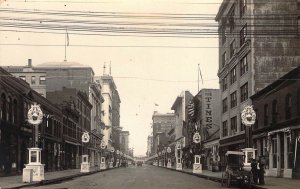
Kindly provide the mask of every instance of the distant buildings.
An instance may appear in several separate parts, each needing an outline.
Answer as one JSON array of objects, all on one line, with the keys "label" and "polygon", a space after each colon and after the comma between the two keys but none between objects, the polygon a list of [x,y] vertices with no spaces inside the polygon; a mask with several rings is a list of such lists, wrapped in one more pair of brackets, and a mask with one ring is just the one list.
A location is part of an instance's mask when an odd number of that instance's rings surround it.
[{"label": "distant buildings", "polygon": [[148,136],[147,141],[147,149],[146,156],[149,157],[151,156],[151,152],[153,151],[151,151],[153,147],[153,136]]},{"label": "distant buildings", "polygon": [[129,131],[121,131],[119,136],[120,146],[120,150],[126,154],[129,154]]},{"label": "distant buildings", "polygon": [[174,127],[175,127],[175,125],[176,119],[175,114],[172,113],[162,114],[155,111],[152,116],[152,121],[153,121],[152,125],[153,129],[153,148],[151,151],[152,155],[156,154],[169,144],[169,139],[167,135],[168,131]]},{"label": "distant buildings", "polygon": [[180,142],[183,149],[186,145],[186,135],[184,135],[183,131],[187,126],[188,113],[187,112],[187,106],[191,100],[192,100],[193,96],[189,91],[184,91],[180,93],[180,94],[176,99],[171,108],[173,111],[174,109],[175,119],[175,124],[174,128],[175,132],[175,141],[173,142]]},{"label": "distant buildings", "polygon": [[252,103],[249,97],[256,93],[272,82],[299,65],[300,59],[300,50],[294,47],[299,45],[299,14],[300,12],[298,0],[269,2],[263,2],[260,0],[254,0],[250,2],[242,0],[236,1],[224,0],[221,5],[215,19],[219,24],[219,69],[218,73],[220,85],[222,92],[221,97],[222,105],[220,139],[220,151],[222,158],[227,150],[239,150],[245,147],[244,133],[245,127],[241,124],[240,114],[244,107]]},{"label": "distant buildings", "polygon": [[[92,68],[73,62],[59,62],[47,63],[37,66],[33,66],[30,59],[27,66],[8,66],[4,67],[7,71],[11,72],[14,76],[2,69],[0,71],[8,77],[1,77],[1,91],[2,99],[0,103],[0,175],[21,172],[24,164],[28,162],[27,152],[27,148],[32,147],[33,134],[30,125],[26,122],[26,118],[28,109],[33,102],[40,104],[44,114],[43,125],[41,125],[39,145],[42,149],[42,163],[45,163],[45,171],[65,169],[79,168],[82,153],[88,153],[91,167],[99,165],[101,156],[109,156],[112,148],[116,150],[122,149],[124,154],[134,153],[129,148],[129,131],[122,131],[122,127],[120,127],[120,97],[112,76],[106,74],[100,77],[95,77]],[[2,124],[8,122],[19,124],[18,128],[24,129],[25,134],[16,130],[13,140],[8,138],[12,137],[8,125]],[[84,147],[81,138],[83,131],[88,131],[90,135],[90,143]],[[101,150],[101,141],[105,141],[108,146],[105,150]],[[26,136],[23,142],[18,138],[19,137]],[[124,142],[122,148],[120,143],[121,139]],[[17,97],[12,97],[14,92]],[[12,92],[7,93],[11,88]],[[16,113],[11,114],[12,110]]]}]

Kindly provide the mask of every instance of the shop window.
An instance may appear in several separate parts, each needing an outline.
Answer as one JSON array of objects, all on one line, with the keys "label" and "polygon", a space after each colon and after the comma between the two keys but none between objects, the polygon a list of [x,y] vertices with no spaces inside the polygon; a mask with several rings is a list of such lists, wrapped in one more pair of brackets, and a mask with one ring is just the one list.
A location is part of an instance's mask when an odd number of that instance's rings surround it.
[{"label": "shop window", "polygon": [[287,164],[288,167],[286,168],[291,169],[293,168],[294,158],[294,150],[291,143],[291,137],[290,133],[286,133],[287,150],[287,155],[288,157],[287,162],[288,166]]},{"label": "shop window", "polygon": [[273,161],[273,168],[277,168],[277,154],[278,156],[277,151],[277,140],[276,135],[273,139],[272,137],[272,155],[273,159],[272,157]]},{"label": "shop window", "polygon": [[292,114],[292,98],[290,94],[287,94],[285,100],[285,105],[286,119],[290,119]]}]

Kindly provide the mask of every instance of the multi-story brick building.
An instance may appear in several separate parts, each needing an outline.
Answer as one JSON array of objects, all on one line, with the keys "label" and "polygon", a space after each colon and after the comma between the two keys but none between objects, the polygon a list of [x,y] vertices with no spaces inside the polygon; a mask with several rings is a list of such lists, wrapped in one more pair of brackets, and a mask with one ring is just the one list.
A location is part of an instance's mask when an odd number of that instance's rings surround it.
[{"label": "multi-story brick building", "polygon": [[223,154],[228,150],[237,150],[243,148],[245,142],[243,135],[245,129],[241,123],[240,114],[243,108],[247,105],[251,104],[249,97],[265,87],[267,85],[292,69],[299,65],[300,57],[300,52],[298,48],[300,39],[298,26],[300,9],[299,0],[283,1],[271,1],[251,0],[247,1],[243,0],[223,0],[216,17],[219,27],[219,71],[218,73],[220,85],[222,92],[221,96],[222,104],[220,142],[220,150]]},{"label": "multi-story brick building", "polygon": [[[0,175],[7,174],[5,175],[21,173],[24,166],[28,161],[28,148],[35,146],[42,148],[42,162],[45,166],[46,171],[60,170],[62,162],[62,111],[37,92],[31,89],[29,84],[19,78],[14,77],[6,71],[0,67],[0,148]],[[38,126],[39,138],[36,144],[34,142],[34,127],[27,122],[27,114],[31,104],[39,103],[44,115],[42,123]]]},{"label": "multi-story brick building", "polygon": [[175,127],[176,119],[175,114],[171,113],[162,114],[155,111],[153,112],[152,118],[153,124],[152,122],[153,134],[153,149],[151,150],[152,154],[152,155],[157,154],[160,150],[161,152],[162,148],[169,145],[169,139],[167,135],[168,132],[174,127]]},{"label": "multi-story brick building", "polygon": [[292,178],[290,177],[300,178],[300,66],[299,66],[271,84],[251,97],[257,116],[256,122],[252,129],[252,136],[254,140],[254,146],[257,150],[257,159],[263,155],[266,159],[266,174],[269,176],[283,177]]}]

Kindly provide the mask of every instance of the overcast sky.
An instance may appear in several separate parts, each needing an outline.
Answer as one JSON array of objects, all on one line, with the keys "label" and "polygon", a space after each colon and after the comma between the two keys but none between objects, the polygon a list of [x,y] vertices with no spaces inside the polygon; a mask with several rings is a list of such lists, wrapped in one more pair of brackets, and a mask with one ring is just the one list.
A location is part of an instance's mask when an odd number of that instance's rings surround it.
[{"label": "overcast sky", "polygon": [[[147,146],[147,137],[151,132],[152,115],[154,110],[164,113],[171,112],[171,106],[182,90],[189,90],[194,96],[197,91],[197,65],[200,64],[204,82],[199,84],[201,88],[219,88],[217,75],[218,63],[218,40],[216,36],[208,38],[149,37],[90,35],[76,35],[69,31],[69,45],[67,49],[67,61],[77,62],[92,67],[97,75],[102,75],[104,62],[111,62],[112,72],[121,100],[121,126],[126,130],[130,131],[130,147],[134,147],[135,155],[145,155]],[[138,14],[148,13],[195,14],[216,14],[220,5],[221,0],[77,0],[37,0],[33,1],[29,0],[1,0],[1,8],[17,10],[23,9],[34,10],[43,10],[76,11],[113,12],[118,13],[122,12]],[[55,34],[49,30],[42,30],[46,33],[35,33],[31,31],[43,31],[0,26],[0,65],[26,65],[29,58],[31,58],[34,66],[45,62],[64,61],[64,54],[65,34]],[[216,24],[213,19],[206,21],[199,20],[189,21],[183,21],[171,19],[152,19],[105,18],[79,17],[73,16],[66,19],[96,21],[144,22],[175,23],[191,23],[196,24],[207,23]],[[8,13],[0,12],[0,21],[11,22],[10,18],[25,19],[23,18],[34,19],[62,18],[57,16]],[[32,32],[19,32],[28,30]],[[4,31],[6,30],[17,30],[15,31]]]}]

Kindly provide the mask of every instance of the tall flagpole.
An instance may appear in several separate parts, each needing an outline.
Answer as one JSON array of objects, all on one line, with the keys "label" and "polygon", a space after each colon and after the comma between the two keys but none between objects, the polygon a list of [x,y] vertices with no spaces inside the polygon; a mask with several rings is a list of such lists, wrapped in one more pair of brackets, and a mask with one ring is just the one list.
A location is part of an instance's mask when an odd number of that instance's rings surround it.
[{"label": "tall flagpole", "polygon": [[198,73],[197,71],[198,79],[198,91],[196,92],[199,92],[199,63],[198,65]]},{"label": "tall flagpole", "polygon": [[67,39],[67,30],[66,28],[65,41],[65,56],[64,61],[66,62],[67,61],[66,57],[66,53]]}]

